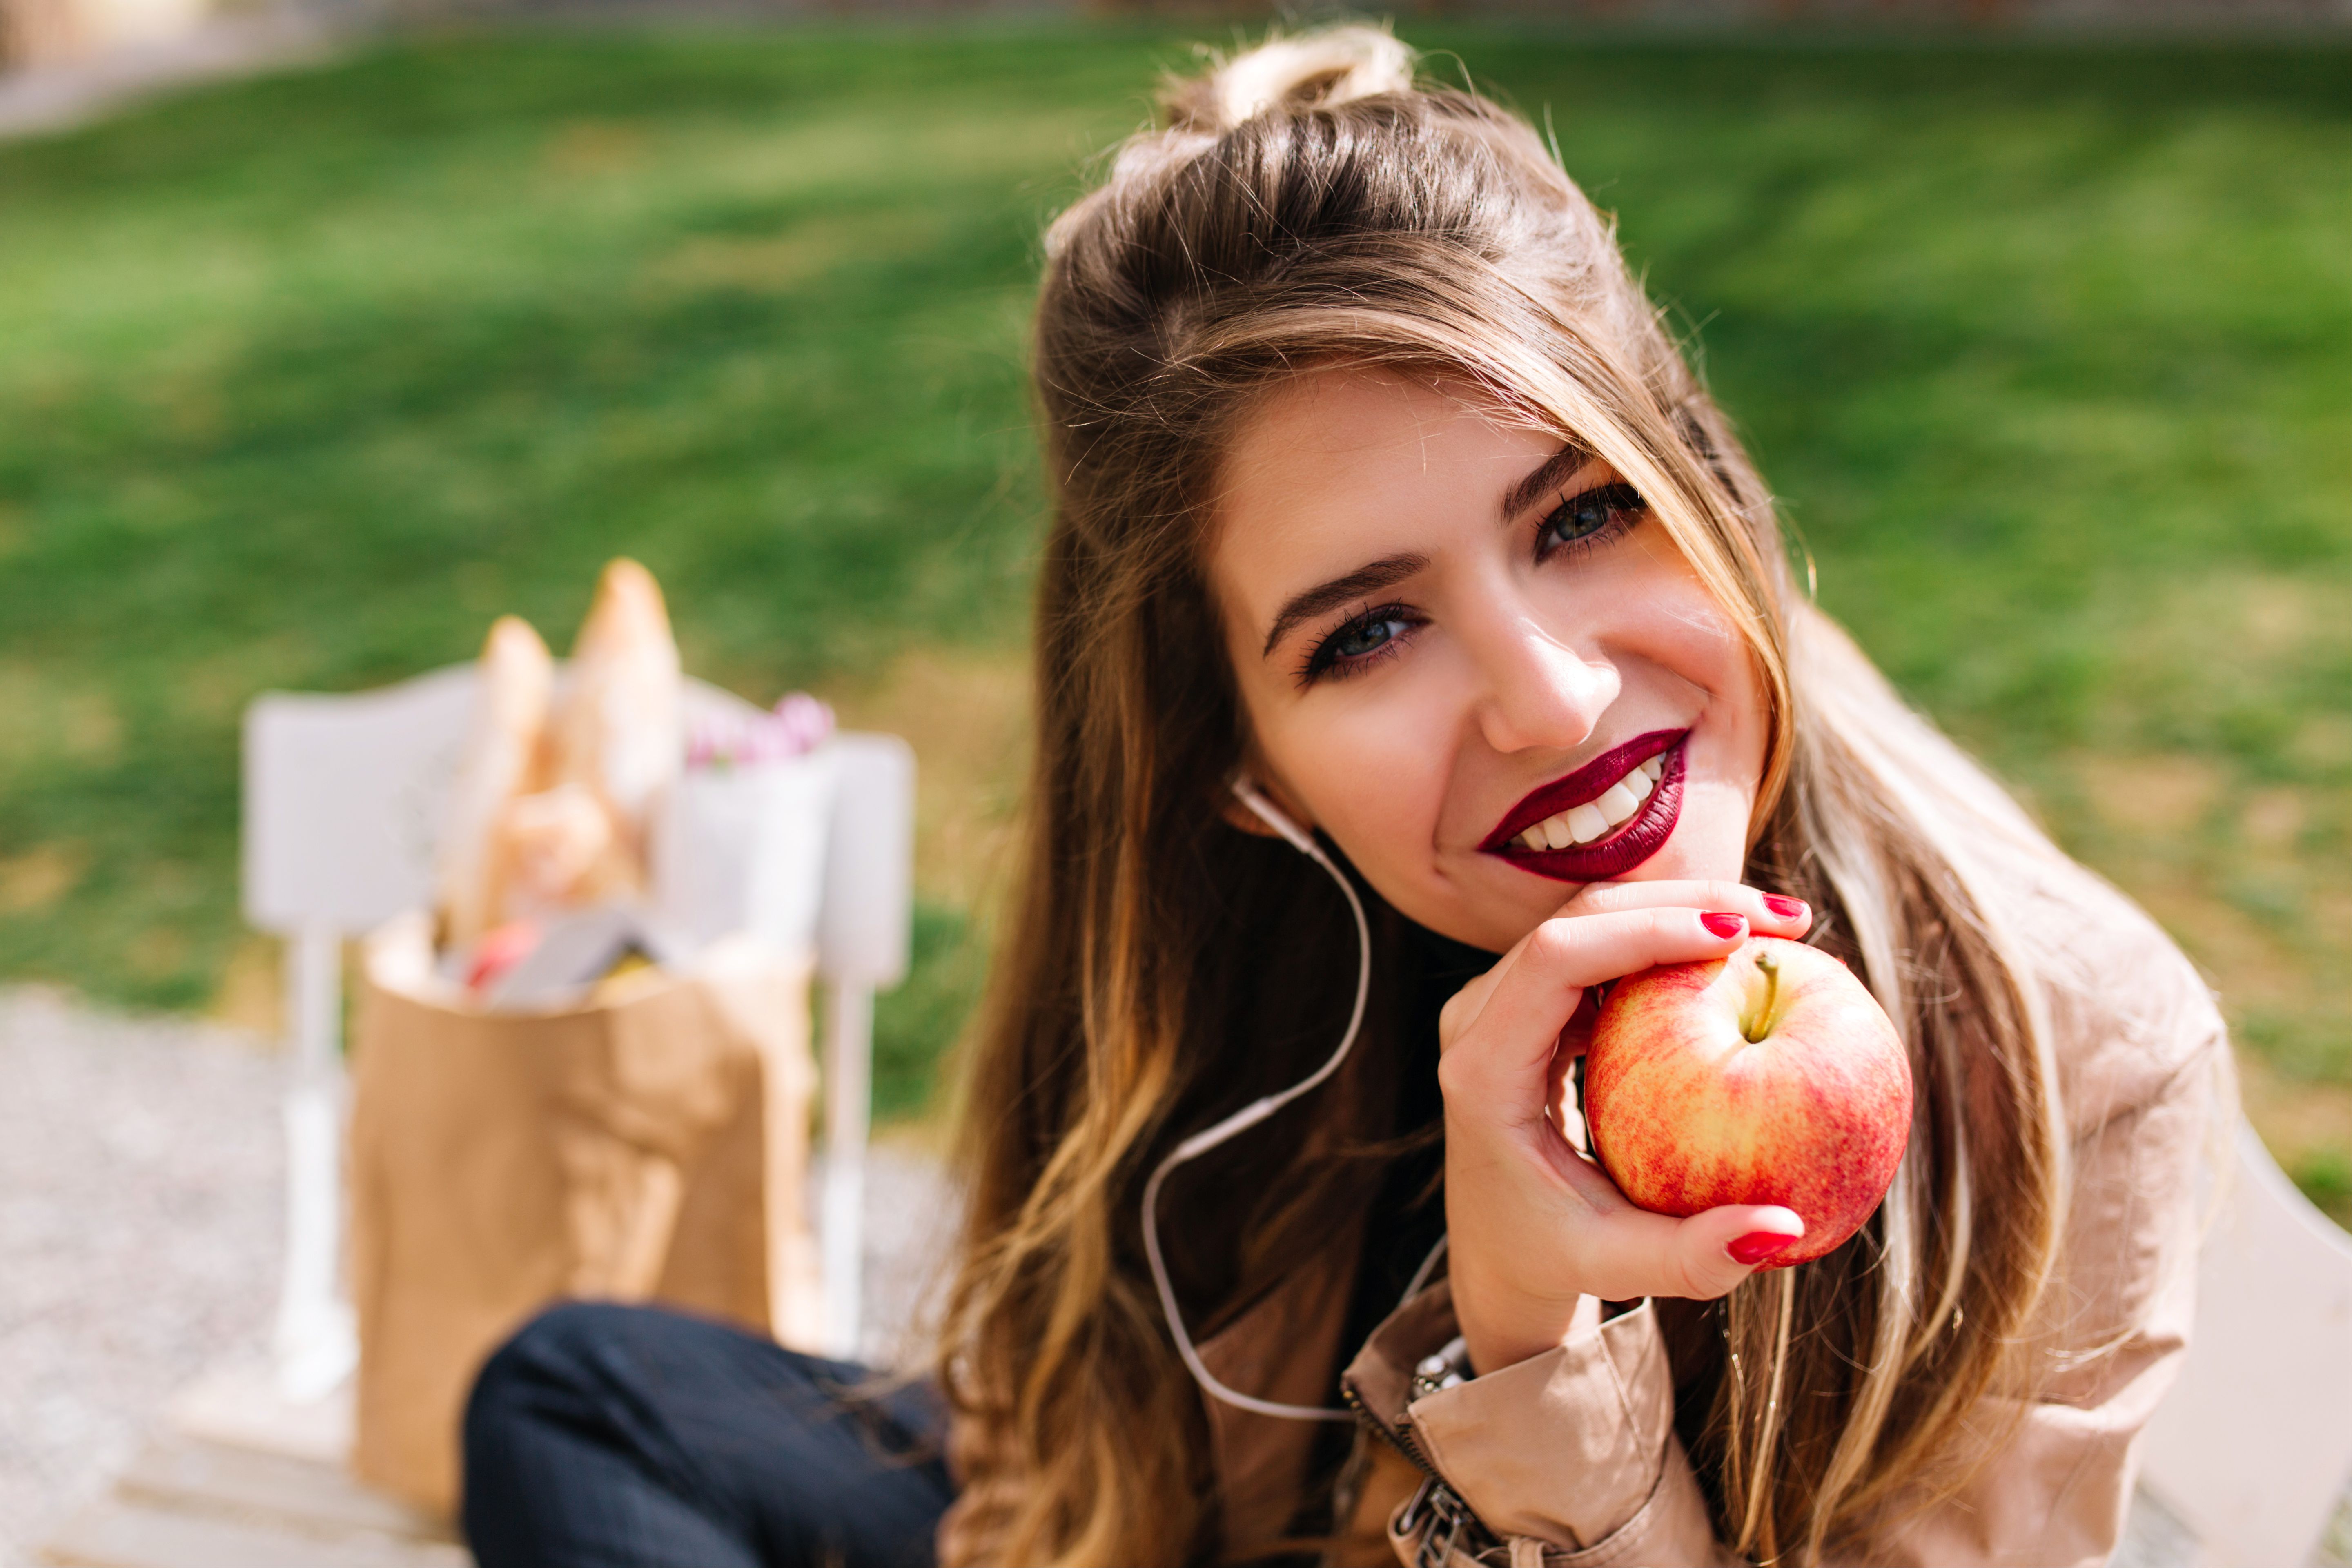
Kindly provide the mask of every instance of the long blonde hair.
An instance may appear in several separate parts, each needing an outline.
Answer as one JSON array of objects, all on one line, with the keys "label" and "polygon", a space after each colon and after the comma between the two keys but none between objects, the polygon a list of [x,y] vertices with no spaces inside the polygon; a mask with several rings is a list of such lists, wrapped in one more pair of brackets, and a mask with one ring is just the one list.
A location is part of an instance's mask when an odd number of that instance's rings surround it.
[{"label": "long blonde hair", "polygon": [[[1871,984],[1909,1046],[1918,1117],[1896,1185],[1864,1233],[1821,1261],[1751,1279],[1707,1320],[1721,1356],[1711,1414],[1694,1453],[1727,1543],[1761,1561],[1819,1557],[1958,1472],[1983,1438],[1963,1428],[1970,1405],[2016,1373],[2015,1349],[2052,1268],[2069,1178],[2044,1005],[1980,852],[1987,843],[2056,856],[1994,784],[1895,698],[1863,656],[1794,589],[1770,497],[1625,267],[1609,226],[1524,121],[1472,92],[1416,83],[1410,54],[1384,32],[1355,27],[1273,41],[1167,87],[1161,123],[1124,143],[1107,179],[1052,226],[1034,354],[1055,510],[1038,586],[1035,748],[1018,888],[972,1050],[964,1150],[973,1202],[946,1320],[941,1376],[959,1417],[966,1494],[950,1551],[970,1562],[1139,1563],[1234,1552],[1213,1508],[1202,1413],[1145,1282],[1134,1214],[1140,1176],[1172,1142],[1312,1064],[1354,969],[1329,890],[1300,858],[1222,825],[1217,805],[1245,734],[1199,557],[1215,468],[1228,435],[1268,390],[1306,368],[1348,362],[1469,384],[1509,416],[1597,451],[1633,484],[1750,642],[1773,726],[1748,875],[1814,904],[1818,936]],[[1310,1113],[1347,1134],[1335,1142],[1264,1139],[1169,1219],[1180,1281],[1211,1328],[1297,1268],[1346,1265],[1326,1246],[1366,1187],[1381,1052]]]}]

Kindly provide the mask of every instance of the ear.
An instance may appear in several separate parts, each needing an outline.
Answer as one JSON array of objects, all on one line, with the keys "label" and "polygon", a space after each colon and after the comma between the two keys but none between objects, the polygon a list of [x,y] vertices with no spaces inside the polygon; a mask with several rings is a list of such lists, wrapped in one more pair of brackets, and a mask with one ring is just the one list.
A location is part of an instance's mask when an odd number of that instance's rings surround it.
[{"label": "ear", "polygon": [[[1266,779],[1261,771],[1245,769],[1236,776],[1247,782],[1303,830],[1311,835],[1317,825],[1286,788]],[[1220,814],[1228,825],[1255,837],[1278,838],[1282,836],[1228,789],[1221,793]]]}]

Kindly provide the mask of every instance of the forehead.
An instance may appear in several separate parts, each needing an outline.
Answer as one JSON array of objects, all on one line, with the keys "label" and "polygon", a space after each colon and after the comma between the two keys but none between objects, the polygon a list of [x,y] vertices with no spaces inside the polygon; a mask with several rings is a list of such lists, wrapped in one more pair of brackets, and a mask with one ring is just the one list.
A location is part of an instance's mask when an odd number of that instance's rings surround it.
[{"label": "forehead", "polygon": [[1337,367],[1298,377],[1269,394],[1243,423],[1221,467],[1209,556],[1210,574],[1231,610],[1258,608],[1301,585],[1304,575],[1328,576],[1399,550],[1440,554],[1453,535],[1500,527],[1499,506],[1508,489],[1559,449],[1559,437],[1507,421],[1466,388],[1362,368]]},{"label": "forehead", "polygon": [[1313,372],[1285,383],[1266,395],[1242,424],[1221,468],[1220,510],[1243,510],[1269,493],[1339,484],[1360,489],[1413,483],[1423,476],[1442,472],[1455,481],[1483,469],[1493,470],[1496,493],[1560,446],[1558,437],[1510,423],[1469,387],[1379,370],[1341,366]]}]

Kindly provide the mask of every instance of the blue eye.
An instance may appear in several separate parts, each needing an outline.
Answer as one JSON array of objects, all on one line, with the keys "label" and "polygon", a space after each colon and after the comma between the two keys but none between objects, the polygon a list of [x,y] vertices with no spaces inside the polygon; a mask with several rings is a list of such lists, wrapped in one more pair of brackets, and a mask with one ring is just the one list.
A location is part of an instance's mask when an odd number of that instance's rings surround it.
[{"label": "blue eye", "polygon": [[1375,617],[1359,621],[1342,628],[1334,635],[1326,645],[1337,658],[1353,658],[1370,653],[1390,642],[1402,631],[1402,621],[1392,617]]},{"label": "blue eye", "polygon": [[1538,531],[1537,545],[1539,558],[1559,545],[1589,541],[1609,531],[1612,526],[1632,521],[1646,509],[1643,500],[1631,485],[1621,483],[1599,487],[1568,499],[1545,520]]},{"label": "blue eye", "polygon": [[1330,633],[1313,648],[1299,673],[1302,683],[1309,683],[1325,676],[1345,676],[1361,670],[1398,649],[1422,618],[1405,606],[1391,605],[1366,611]]}]

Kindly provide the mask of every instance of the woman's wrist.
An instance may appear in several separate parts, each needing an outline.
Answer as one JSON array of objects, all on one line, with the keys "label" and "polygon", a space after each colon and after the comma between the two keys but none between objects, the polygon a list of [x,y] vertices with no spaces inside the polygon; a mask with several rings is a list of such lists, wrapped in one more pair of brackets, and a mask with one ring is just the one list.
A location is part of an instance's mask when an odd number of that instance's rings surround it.
[{"label": "woman's wrist", "polygon": [[1579,1293],[1560,1300],[1523,1295],[1509,1310],[1491,1310],[1508,1288],[1491,1288],[1456,1274],[1454,1279],[1454,1303],[1466,1360],[1481,1373],[1499,1371],[1555,1349],[1568,1338],[1585,1298]]}]

